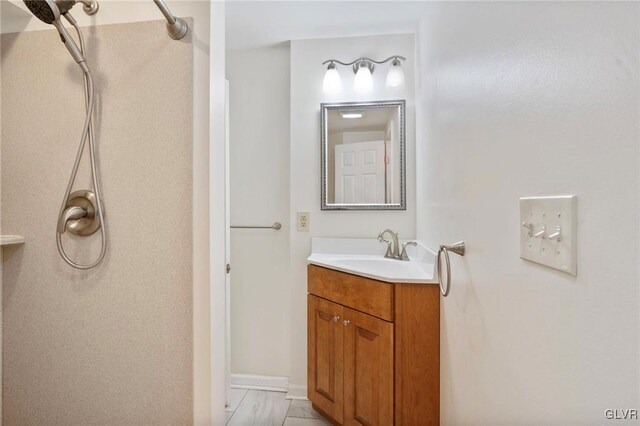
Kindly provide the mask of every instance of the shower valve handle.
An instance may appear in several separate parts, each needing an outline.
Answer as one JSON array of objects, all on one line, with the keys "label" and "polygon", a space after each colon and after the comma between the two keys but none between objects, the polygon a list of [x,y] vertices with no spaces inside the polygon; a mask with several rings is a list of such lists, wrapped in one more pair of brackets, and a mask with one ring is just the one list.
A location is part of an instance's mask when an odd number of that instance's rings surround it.
[{"label": "shower valve handle", "polygon": [[57,232],[60,236],[67,231],[75,235],[86,236],[93,234],[101,227],[101,221],[98,213],[98,200],[93,192],[86,190],[79,190],[70,194],[65,204],[65,208],[62,210],[58,219]]},{"label": "shower valve handle", "polygon": [[67,222],[84,218],[88,216],[88,212],[86,208],[76,206],[72,206],[66,208],[60,216],[58,222],[57,231],[60,235],[65,232],[67,227]]}]

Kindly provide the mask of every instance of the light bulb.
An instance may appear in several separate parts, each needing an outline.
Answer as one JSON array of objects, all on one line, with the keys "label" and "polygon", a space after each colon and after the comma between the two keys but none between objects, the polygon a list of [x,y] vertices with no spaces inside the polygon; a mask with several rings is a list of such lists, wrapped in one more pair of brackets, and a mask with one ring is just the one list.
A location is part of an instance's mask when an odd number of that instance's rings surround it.
[{"label": "light bulb", "polygon": [[339,110],[339,114],[340,114],[342,118],[351,119],[362,118],[364,115],[364,110],[358,110],[349,109],[345,110]]},{"label": "light bulb", "polygon": [[355,77],[354,84],[354,90],[359,93],[367,93],[373,90],[373,82],[372,75],[367,63],[363,61],[359,64],[357,72]]},{"label": "light bulb", "polygon": [[402,69],[400,60],[396,58],[393,61],[387,75],[386,80],[386,86],[389,88],[403,88],[405,83],[404,73]]},{"label": "light bulb", "polygon": [[340,93],[342,87],[341,82],[340,76],[338,72],[334,63],[330,63],[324,76],[323,83],[323,89],[324,93],[329,94],[336,94]]}]

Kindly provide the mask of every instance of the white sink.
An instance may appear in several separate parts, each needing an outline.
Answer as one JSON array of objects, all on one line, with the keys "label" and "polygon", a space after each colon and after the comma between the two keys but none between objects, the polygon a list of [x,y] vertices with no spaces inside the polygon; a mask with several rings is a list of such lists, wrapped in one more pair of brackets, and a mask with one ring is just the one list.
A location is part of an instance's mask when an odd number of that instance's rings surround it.
[{"label": "white sink", "polygon": [[327,238],[312,238],[312,254],[307,260],[311,264],[378,280],[395,283],[414,283],[435,284],[434,275],[435,253],[427,247],[421,244],[416,247],[408,247],[407,251],[411,261],[404,261],[385,258],[386,244],[382,244],[375,239],[349,239]]}]

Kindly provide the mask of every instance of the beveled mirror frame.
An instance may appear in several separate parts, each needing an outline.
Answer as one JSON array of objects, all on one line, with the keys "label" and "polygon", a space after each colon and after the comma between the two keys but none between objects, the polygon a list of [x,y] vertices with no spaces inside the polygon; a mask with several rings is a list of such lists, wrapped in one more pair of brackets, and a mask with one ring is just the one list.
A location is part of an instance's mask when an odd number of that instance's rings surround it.
[{"label": "beveled mirror frame", "polygon": [[[405,100],[391,100],[389,101],[353,102],[331,103],[321,103],[321,210],[406,210],[406,109]],[[344,109],[345,107],[352,108],[382,108],[397,107],[400,139],[400,203],[376,204],[329,204],[327,199],[328,195],[328,145],[328,115],[329,111],[337,109]]]}]

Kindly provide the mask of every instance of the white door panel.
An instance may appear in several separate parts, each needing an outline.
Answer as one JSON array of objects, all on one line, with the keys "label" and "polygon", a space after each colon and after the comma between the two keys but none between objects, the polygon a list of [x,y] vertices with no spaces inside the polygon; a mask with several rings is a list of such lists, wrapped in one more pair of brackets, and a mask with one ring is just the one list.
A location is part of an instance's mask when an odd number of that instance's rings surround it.
[{"label": "white door panel", "polygon": [[385,141],[373,141],[335,145],[335,204],[376,204],[385,202],[385,187],[386,183],[385,172]]}]

